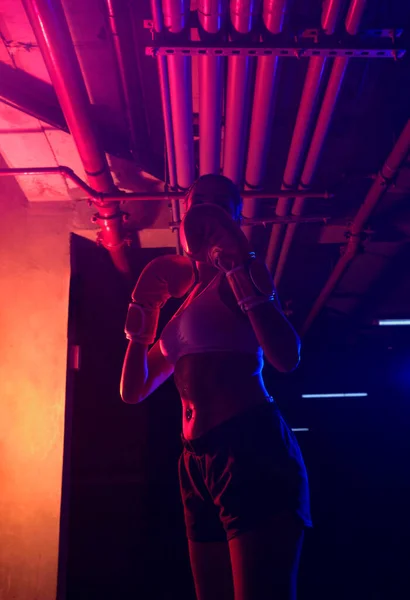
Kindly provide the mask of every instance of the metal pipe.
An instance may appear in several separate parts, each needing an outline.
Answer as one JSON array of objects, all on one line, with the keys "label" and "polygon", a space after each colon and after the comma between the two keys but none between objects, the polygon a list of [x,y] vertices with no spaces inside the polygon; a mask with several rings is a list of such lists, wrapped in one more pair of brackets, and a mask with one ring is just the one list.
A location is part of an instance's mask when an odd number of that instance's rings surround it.
[{"label": "metal pipe", "polygon": [[[101,195],[102,200],[108,200],[119,199],[124,201],[143,200],[163,200],[175,198],[185,199],[186,195],[186,192],[166,192],[154,194],[150,194],[137,192],[133,192],[129,193],[125,193],[112,195]],[[304,192],[296,192],[285,190],[280,190],[278,191],[246,191],[241,193],[242,198],[254,197],[264,199],[287,198],[294,198],[300,196],[306,197]],[[309,197],[316,198],[333,198],[332,194],[327,192],[317,193],[309,193]]]},{"label": "metal pipe", "polygon": [[161,97],[164,125],[165,141],[167,153],[167,160],[169,184],[172,190],[178,188],[177,179],[175,151],[174,134],[172,120],[170,91],[169,86],[168,69],[166,57],[158,55],[157,60],[159,79]]},{"label": "metal pipe", "polygon": [[[177,180],[174,133],[172,119],[171,103],[167,60],[165,56],[158,56],[157,61],[161,98],[164,127],[169,182],[171,189],[176,190],[178,186]],[[158,33],[162,31],[163,27],[163,17],[159,0],[151,0],[151,7],[154,31]],[[171,200],[171,212],[173,222],[180,222],[180,207],[179,200],[175,198]],[[178,231],[175,232],[176,240],[176,250],[177,254],[183,254]]]},{"label": "metal pipe", "polygon": [[[193,183],[195,176],[193,133],[192,83],[191,62],[190,57],[178,56],[167,56],[168,72],[173,130],[177,134],[174,138],[177,181],[177,186],[187,189]],[[188,23],[189,11],[189,0],[162,0],[164,29],[171,34],[181,34],[185,29]]]},{"label": "metal pipe", "polygon": [[[69,128],[75,142],[90,185],[99,192],[106,193],[113,192],[115,188],[105,155],[98,143],[90,112],[90,102],[61,2],[57,0],[53,0],[52,4],[47,0],[22,0],[35,35]],[[128,274],[130,269],[125,251],[122,217],[118,202],[108,202],[98,208],[97,220],[102,225],[101,242],[109,250],[118,270]]]},{"label": "metal pipe", "polygon": [[[276,92],[279,59],[275,56],[266,56],[257,58],[257,68],[253,102],[245,180],[247,186],[251,188],[258,188],[263,184],[266,168],[266,164],[270,141],[270,136],[274,114],[274,104]],[[273,34],[280,33],[283,23],[286,5],[286,0],[265,0],[263,7],[263,18],[266,28]],[[257,215],[257,207],[256,196],[243,203],[243,216],[252,218]],[[246,222],[243,222],[245,235],[251,240],[252,228],[246,226]]]},{"label": "metal pipe", "polygon": [[[302,167],[302,162],[311,127],[314,111],[324,72],[325,63],[326,59],[321,57],[310,58],[302,95],[291,142],[284,174],[282,188],[289,189],[295,187]],[[281,225],[274,225],[271,232],[266,257],[266,262],[269,269],[273,271],[279,252],[285,228]],[[278,202],[275,213],[279,216],[286,216],[289,212],[291,202],[284,198]]]},{"label": "metal pipe", "polygon": [[283,27],[284,20],[287,7],[287,0],[264,0],[263,7],[263,21],[268,31],[273,34],[277,34],[281,32]]},{"label": "metal pipe", "polygon": [[317,122],[301,177],[300,186],[306,188],[311,186],[318,162],[334,111],[345,74],[349,58],[335,58]]},{"label": "metal pipe", "polygon": [[134,153],[138,147],[137,134],[137,126],[135,122],[132,104],[132,96],[127,75],[124,51],[121,43],[120,28],[120,14],[121,7],[124,8],[124,4],[121,4],[120,0],[106,0],[109,24],[114,47],[115,55],[121,84],[120,87],[123,107],[125,112],[130,136],[131,149]]},{"label": "metal pipe", "polygon": [[262,217],[257,217],[248,219],[243,218],[248,221],[250,225],[265,225],[271,223],[283,223],[285,224],[302,223],[308,224],[317,223],[327,224],[330,220],[330,216],[322,215],[324,216],[311,216],[295,217],[291,216],[285,217],[276,217],[278,216],[264,218]]},{"label": "metal pipe", "polygon": [[199,78],[199,174],[203,175],[211,173],[216,174],[220,174],[221,139],[223,83],[223,63],[224,59],[222,57],[198,56]]},{"label": "metal pipe", "polygon": [[163,22],[165,30],[174,33],[180,33],[187,27],[188,23],[190,4],[190,0],[162,0]]},{"label": "metal pipe", "polygon": [[[345,75],[349,59],[344,57],[335,57],[334,62],[313,135],[300,180],[300,189],[308,189],[312,184],[313,180],[326,137]],[[278,288],[284,272],[286,261],[297,230],[297,224],[287,226],[275,272],[275,284]],[[366,0],[353,0],[349,9],[351,28],[353,22],[358,29],[360,22],[356,14],[362,14]],[[303,214],[305,200],[302,196],[293,202],[292,214],[296,216]],[[335,19],[331,19],[331,11],[328,9],[326,25],[330,29],[330,21],[335,26]],[[334,16],[339,13],[335,9]]]},{"label": "metal pipe", "polygon": [[[16,176],[40,174],[44,175],[49,174],[60,174],[70,179],[80,188],[84,190],[91,200],[100,202],[116,200],[117,201],[125,201],[152,200],[157,201],[173,199],[185,199],[186,192],[162,192],[154,194],[150,193],[132,192],[125,192],[117,191],[116,193],[108,194],[101,193],[89,186],[69,168],[65,166],[59,166],[57,167],[37,167],[3,168],[0,169],[0,176]],[[317,198],[333,198],[332,194],[328,192],[297,192],[283,190],[275,191],[268,191],[246,191],[241,193],[241,196],[246,197],[255,196],[259,198],[271,199],[283,197],[294,197],[299,195]]]},{"label": "metal pipe", "polygon": [[[301,186],[307,188],[312,184],[313,177],[330,123],[338,97],[345,74],[349,58],[337,57],[334,61],[331,73],[314,132],[306,160],[301,178]],[[356,34],[358,31],[360,20],[366,4],[366,0],[352,0],[349,8],[349,12],[345,24],[349,33]]]},{"label": "metal pipe", "polygon": [[246,57],[228,57],[228,73],[226,97],[225,122],[223,168],[223,174],[239,186],[242,183],[243,167],[245,156],[245,150],[250,102],[252,69],[255,59]]},{"label": "metal pipe", "polygon": [[161,0],[150,0],[151,11],[152,15],[154,31],[157,32],[161,32],[164,27],[164,16],[162,11]]},{"label": "metal pipe", "polygon": [[[243,170],[245,157],[251,98],[251,83],[255,59],[247,56],[230,56],[228,60],[228,74],[226,98],[223,169],[223,174],[239,186],[242,182]],[[260,12],[260,0],[232,0],[230,4],[230,17],[234,31],[242,35],[250,34],[256,17]]]},{"label": "metal pipe", "polygon": [[[272,217],[262,218],[264,217],[257,218],[247,219],[249,225],[260,225],[264,226],[271,223],[285,223],[285,224],[298,222],[308,224],[315,224],[319,223],[326,224],[330,221],[330,216],[322,215],[324,216],[311,216],[313,217],[306,216],[298,218],[290,216],[286,217]],[[181,225],[176,223],[172,223],[169,225],[173,228],[177,228]]]},{"label": "metal pipe", "polygon": [[[175,148],[174,135],[171,110],[171,101],[170,97],[168,71],[166,57],[158,55],[157,60],[161,99],[163,117],[168,170],[169,183],[172,189],[177,189],[177,178],[176,169]],[[164,20],[161,8],[161,4],[160,0],[151,0],[151,9],[153,21],[153,28],[156,33],[162,32],[164,24]]]},{"label": "metal pipe", "polygon": [[[310,57],[308,69],[288,156],[283,179],[283,187],[291,188],[296,186],[299,177],[314,114],[314,110],[319,92],[326,63],[326,57]],[[273,225],[267,250],[266,261],[269,269],[273,272],[277,262],[285,232],[285,227],[280,225]],[[322,24],[327,35],[333,33],[337,22],[337,17],[341,8],[342,0],[325,0],[322,9]],[[284,199],[277,204],[277,215],[284,216],[289,213],[291,202]]]},{"label": "metal pipe", "polygon": [[271,130],[274,112],[274,100],[277,77],[277,73],[278,61],[277,57],[268,56],[259,58],[258,62],[253,103],[253,107],[249,143],[245,180],[249,187],[258,187],[262,185],[266,169],[266,161],[269,148]]},{"label": "metal pipe", "polygon": [[261,12],[261,0],[230,0],[230,17],[234,30],[242,34],[248,34],[252,29],[255,20]]},{"label": "metal pipe", "polygon": [[[198,56],[199,80],[199,171],[200,175],[211,173],[219,175],[220,169],[221,141],[222,109],[224,62],[224,58],[213,56]],[[226,17],[227,5],[226,0],[200,0],[198,7],[198,17],[203,30],[208,34],[217,34],[220,30]]]},{"label": "metal pipe", "polygon": [[306,78],[293,134],[283,178],[283,186],[289,189],[296,185],[301,169],[308,137],[310,127],[313,118],[313,114],[324,72],[325,60],[322,58],[315,58],[310,59]]},{"label": "metal pipe", "polygon": [[198,0],[198,18],[201,25],[204,30],[205,31],[212,34],[217,34],[223,26],[226,19],[228,4],[227,0]]},{"label": "metal pipe", "polygon": [[105,156],[98,144],[90,113],[90,103],[76,53],[73,46],[70,32],[60,0],[53,0],[52,6],[47,0],[22,0],[54,87],[71,133],[75,142],[91,186],[99,191],[106,192],[113,189],[114,185]]},{"label": "metal pipe", "polygon": [[175,137],[175,149],[177,178],[178,186],[184,189],[188,189],[195,179],[194,149],[193,140],[193,122],[192,89],[191,59],[181,56],[171,56],[167,58],[168,64],[170,94],[171,100],[173,126],[174,132],[178,133]]},{"label": "metal pipe", "polygon": [[52,174],[59,174],[64,176],[69,179],[87,194],[91,198],[98,198],[103,194],[92,188],[78,176],[77,176],[73,170],[68,167],[60,165],[56,167],[38,167],[4,168],[0,169],[0,176],[11,176],[34,175],[39,174],[43,175]]},{"label": "metal pipe", "polygon": [[321,26],[326,34],[333,34],[337,26],[341,10],[344,0],[324,0],[322,8],[321,21]]},{"label": "metal pipe", "polygon": [[388,190],[395,176],[407,157],[410,151],[410,119],[403,130],[393,149],[384,164],[372,185],[350,228],[348,242],[344,253],[339,260],[336,266],[314,304],[302,328],[302,334],[306,333],[319,313],[322,309],[348,267],[357,254],[360,247],[363,230],[369,218],[380,200]]},{"label": "metal pipe", "polygon": [[[320,112],[301,178],[300,190],[308,188],[311,185],[313,177],[324,142],[340,89],[346,68],[348,59],[344,58],[336,58],[333,67]],[[297,230],[297,225],[290,225],[286,229],[275,271],[274,281],[276,286],[279,287],[284,271],[290,249]],[[303,196],[297,199],[293,202],[292,211],[292,215],[302,215],[305,203]]]},{"label": "metal pipe", "polygon": [[361,20],[365,9],[367,0],[352,0],[346,18],[345,24],[347,33],[354,35],[358,33],[360,25]]}]

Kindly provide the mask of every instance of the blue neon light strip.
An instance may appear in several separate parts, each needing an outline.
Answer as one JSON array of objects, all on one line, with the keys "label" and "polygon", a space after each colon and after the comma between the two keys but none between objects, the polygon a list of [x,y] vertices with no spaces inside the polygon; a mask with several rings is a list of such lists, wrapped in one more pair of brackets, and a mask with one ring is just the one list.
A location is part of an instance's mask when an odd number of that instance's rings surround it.
[{"label": "blue neon light strip", "polygon": [[292,431],[295,432],[309,432],[309,428],[292,428]]},{"label": "blue neon light strip", "polygon": [[380,320],[378,321],[378,325],[383,326],[410,326],[410,319],[386,319],[384,320]]},{"label": "blue neon light strip", "polygon": [[328,394],[304,394],[303,393],[302,398],[345,398],[362,397],[366,397],[369,395],[366,393],[330,393]]}]

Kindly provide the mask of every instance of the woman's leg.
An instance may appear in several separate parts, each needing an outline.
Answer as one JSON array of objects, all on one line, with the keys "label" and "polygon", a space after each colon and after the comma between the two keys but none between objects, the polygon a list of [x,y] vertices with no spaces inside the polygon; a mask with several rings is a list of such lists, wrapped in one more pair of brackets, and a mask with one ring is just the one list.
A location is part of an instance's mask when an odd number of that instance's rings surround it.
[{"label": "woman's leg", "polygon": [[234,600],[232,573],[228,543],[226,542],[197,542],[189,541],[189,548],[191,567],[193,574],[197,600]]},{"label": "woman's leg", "polygon": [[234,600],[296,600],[296,590],[297,574],[304,533],[303,526],[291,513],[283,513],[272,518],[261,527],[239,535],[231,540],[229,544],[234,584]]}]

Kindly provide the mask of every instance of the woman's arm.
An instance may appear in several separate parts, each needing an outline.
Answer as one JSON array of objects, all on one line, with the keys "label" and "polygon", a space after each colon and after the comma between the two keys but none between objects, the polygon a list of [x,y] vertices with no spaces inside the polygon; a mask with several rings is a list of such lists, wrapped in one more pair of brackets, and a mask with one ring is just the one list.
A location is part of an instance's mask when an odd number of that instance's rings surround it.
[{"label": "woman's arm", "polygon": [[276,295],[273,301],[260,304],[249,310],[244,314],[238,306],[234,293],[225,276],[221,281],[219,290],[224,303],[239,316],[245,319],[249,319],[259,343],[260,344],[269,363],[281,372],[289,372],[293,370],[298,366],[300,358],[300,339],[292,326],[284,314]]},{"label": "woman's arm", "polygon": [[293,370],[298,366],[300,359],[300,355],[301,343],[298,335],[280,308],[279,303],[275,301],[261,304],[247,311],[247,315],[251,323],[257,338],[269,363],[281,372],[289,372]]},{"label": "woman's arm", "polygon": [[126,353],[123,365],[120,389],[121,396],[123,401],[130,404],[137,403],[143,400],[153,392],[167,379],[172,375],[174,369],[172,364],[163,355],[160,348],[159,342],[155,343],[149,352],[147,346],[135,341],[130,341]]},{"label": "woman's arm", "polygon": [[191,262],[188,258],[177,255],[164,255],[156,258],[146,265],[139,277],[131,296],[132,301],[129,306],[125,326],[125,332],[129,342],[123,365],[120,388],[121,397],[125,403],[137,403],[144,399],[168,378],[173,373],[173,367],[161,353],[159,342],[156,342],[148,353],[148,346],[153,343],[156,337],[160,310],[171,297],[182,298],[193,285],[195,277],[194,270]]}]

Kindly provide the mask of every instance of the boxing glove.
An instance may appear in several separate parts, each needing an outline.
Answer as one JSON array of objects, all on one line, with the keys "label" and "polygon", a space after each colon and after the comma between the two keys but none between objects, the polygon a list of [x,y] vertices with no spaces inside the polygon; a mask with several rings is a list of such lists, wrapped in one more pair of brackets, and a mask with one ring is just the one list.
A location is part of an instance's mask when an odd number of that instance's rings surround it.
[{"label": "boxing glove", "polygon": [[148,345],[154,342],[157,330],[160,310],[170,297],[180,298],[186,294],[194,283],[195,276],[191,260],[186,257],[175,255],[165,255],[153,259],[143,270],[131,295],[132,301],[129,305],[125,326],[125,332],[127,339]]},{"label": "boxing glove", "polygon": [[227,212],[217,205],[210,203],[192,206],[185,215],[182,221],[180,231],[181,243],[187,255],[194,260],[201,262],[208,262],[225,273],[230,286],[241,309],[245,312],[263,303],[274,301],[275,297],[275,291],[273,279],[264,262],[257,259],[250,249],[248,241],[237,222],[233,220]]},{"label": "boxing glove", "polygon": [[187,255],[194,260],[211,264],[225,272],[242,263],[249,257],[250,251],[249,244],[238,223],[222,208],[215,204],[207,203],[192,206],[185,214],[180,227],[180,236],[182,245]]}]

